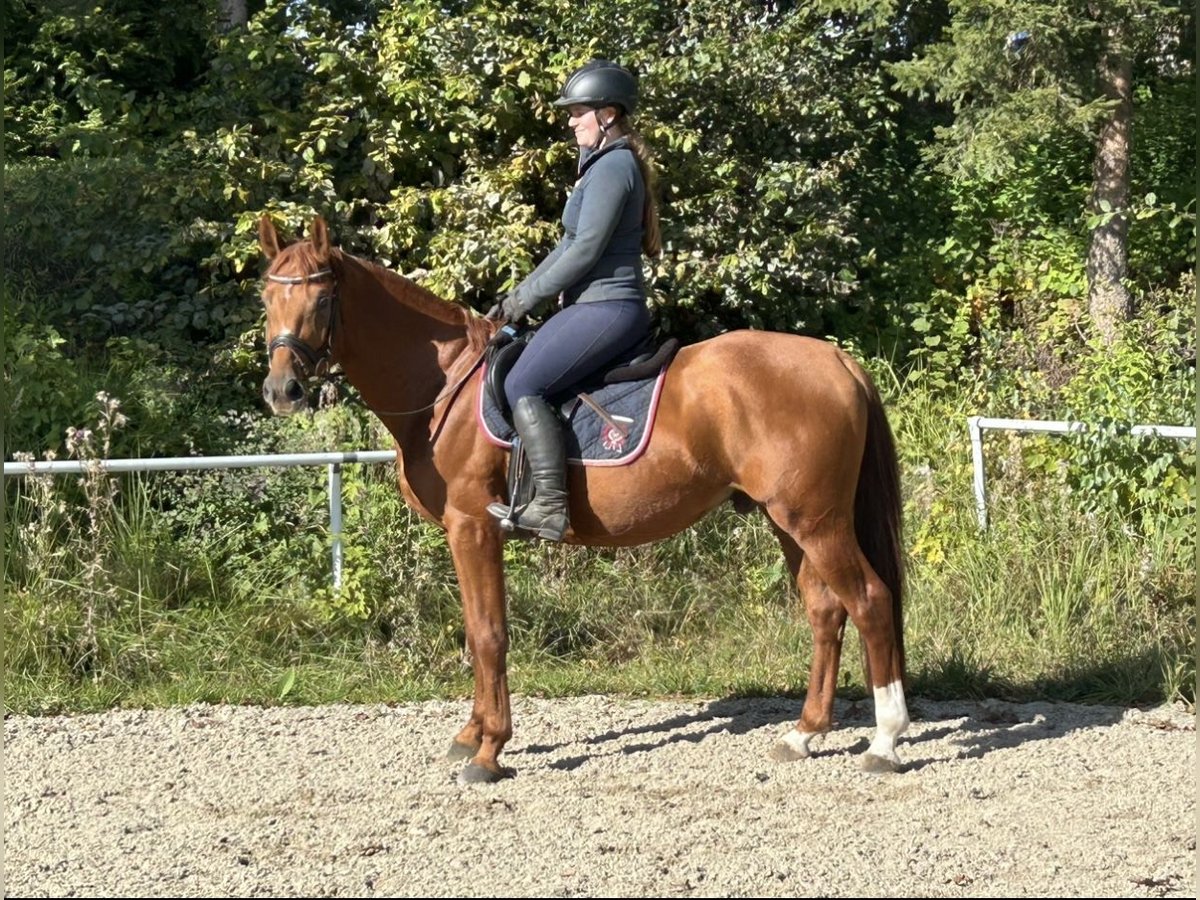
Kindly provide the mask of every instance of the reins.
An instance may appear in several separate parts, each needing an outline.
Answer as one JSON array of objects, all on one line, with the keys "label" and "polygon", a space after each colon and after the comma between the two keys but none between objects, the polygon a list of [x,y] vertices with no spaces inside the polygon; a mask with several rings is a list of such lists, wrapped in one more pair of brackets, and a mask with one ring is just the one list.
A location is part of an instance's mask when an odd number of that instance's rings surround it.
[{"label": "reins", "polygon": [[437,397],[430,404],[417,409],[405,411],[390,411],[372,410],[377,416],[409,416],[432,410],[439,403],[447,397],[457,392],[470,378],[483,363],[487,353],[486,348],[472,364],[464,376],[456,383]]}]

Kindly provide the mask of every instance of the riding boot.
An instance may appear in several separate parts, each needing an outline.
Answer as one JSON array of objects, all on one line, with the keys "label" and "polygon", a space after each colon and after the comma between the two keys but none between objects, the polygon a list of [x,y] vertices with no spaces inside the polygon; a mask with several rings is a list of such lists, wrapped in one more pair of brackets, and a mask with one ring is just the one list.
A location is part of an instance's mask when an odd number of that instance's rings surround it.
[{"label": "riding boot", "polygon": [[521,397],[513,412],[513,423],[519,433],[529,465],[535,491],[532,501],[518,512],[516,527],[548,540],[561,541],[568,525],[565,443],[562,422],[543,398],[532,396]]}]

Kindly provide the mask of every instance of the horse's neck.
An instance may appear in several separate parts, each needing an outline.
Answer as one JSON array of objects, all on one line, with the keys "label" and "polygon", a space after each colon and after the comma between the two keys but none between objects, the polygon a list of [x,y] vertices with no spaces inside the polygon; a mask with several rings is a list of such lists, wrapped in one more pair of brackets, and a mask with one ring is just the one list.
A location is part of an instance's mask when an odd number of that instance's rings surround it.
[{"label": "horse's neck", "polygon": [[428,430],[428,414],[403,417],[385,415],[416,410],[433,402],[447,389],[451,373],[457,376],[464,352],[470,349],[471,339],[465,317],[457,310],[411,282],[375,265],[348,255],[344,257],[341,293],[342,341],[338,355],[348,379],[398,439],[416,428]]}]

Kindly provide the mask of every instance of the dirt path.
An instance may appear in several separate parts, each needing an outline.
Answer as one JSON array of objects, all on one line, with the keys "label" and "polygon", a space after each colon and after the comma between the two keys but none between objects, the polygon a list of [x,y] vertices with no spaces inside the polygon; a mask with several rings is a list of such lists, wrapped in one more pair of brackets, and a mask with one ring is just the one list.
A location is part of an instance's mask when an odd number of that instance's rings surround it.
[{"label": "dirt path", "polygon": [[798,702],[771,699],[644,703],[595,696],[563,700],[515,699],[516,733],[504,760],[520,773],[501,785],[460,787],[442,755],[469,710],[465,703],[283,709],[200,707],[61,718],[10,717],[5,723],[5,888],[8,896],[621,896],[1196,896],[1195,718],[1179,707],[1138,710],[1060,704],[910,702],[914,723],[899,749],[907,767],[898,775],[861,774],[857,758],[872,734],[871,705],[837,704],[841,728],[823,740],[814,759],[782,765],[767,760],[767,749],[798,713]]}]

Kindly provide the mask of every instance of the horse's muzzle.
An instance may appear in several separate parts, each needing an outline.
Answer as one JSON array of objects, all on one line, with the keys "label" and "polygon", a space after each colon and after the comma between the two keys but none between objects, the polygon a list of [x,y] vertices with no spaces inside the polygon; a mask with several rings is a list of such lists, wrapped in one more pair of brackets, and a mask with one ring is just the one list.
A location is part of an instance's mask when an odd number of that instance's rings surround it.
[{"label": "horse's muzzle", "polygon": [[275,415],[287,416],[307,408],[307,396],[303,386],[291,373],[282,376],[268,375],[264,381],[262,391],[264,399]]}]

